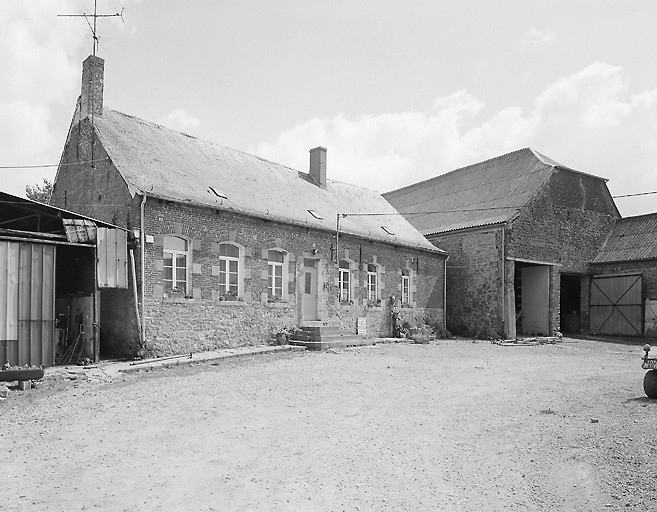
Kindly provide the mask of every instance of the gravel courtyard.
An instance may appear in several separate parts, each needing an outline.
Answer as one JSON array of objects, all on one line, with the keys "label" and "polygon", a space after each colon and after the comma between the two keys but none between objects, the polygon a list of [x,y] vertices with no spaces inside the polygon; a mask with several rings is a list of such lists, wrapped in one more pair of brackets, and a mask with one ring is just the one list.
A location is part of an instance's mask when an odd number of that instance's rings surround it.
[{"label": "gravel courtyard", "polygon": [[566,340],[556,345],[504,347],[481,341],[442,340],[426,344],[399,343],[328,351],[262,355],[128,375],[107,383],[104,379],[49,380],[30,392],[13,391],[0,406],[0,510],[70,511],[77,510],[128,511],[540,511],[656,510],[657,502],[657,401],[646,398],[642,391],[641,347],[603,342]]}]

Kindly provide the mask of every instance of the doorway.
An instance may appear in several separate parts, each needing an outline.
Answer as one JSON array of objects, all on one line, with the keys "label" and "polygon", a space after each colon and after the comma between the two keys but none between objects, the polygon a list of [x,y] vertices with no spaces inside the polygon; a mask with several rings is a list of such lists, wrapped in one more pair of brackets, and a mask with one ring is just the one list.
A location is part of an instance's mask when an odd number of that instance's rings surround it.
[{"label": "doorway", "polygon": [[561,274],[560,279],[560,314],[561,324],[560,328],[563,333],[579,334],[581,331],[581,277],[577,275]]},{"label": "doorway", "polygon": [[549,266],[516,262],[514,280],[516,315],[516,332],[525,336],[545,336],[549,334]]},{"label": "doorway", "polygon": [[302,321],[315,321],[319,320],[318,301],[318,260],[309,258],[304,258],[302,270],[301,289],[301,297]]}]

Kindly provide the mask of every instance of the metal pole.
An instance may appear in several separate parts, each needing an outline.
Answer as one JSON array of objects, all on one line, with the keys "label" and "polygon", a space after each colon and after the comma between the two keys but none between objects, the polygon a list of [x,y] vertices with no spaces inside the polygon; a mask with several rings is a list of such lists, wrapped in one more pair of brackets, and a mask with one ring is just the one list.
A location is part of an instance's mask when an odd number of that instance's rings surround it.
[{"label": "metal pole", "polygon": [[339,251],[339,240],[340,220],[341,215],[339,212],[336,216],[336,249],[335,262],[338,263],[339,261],[339,255],[338,257]]}]

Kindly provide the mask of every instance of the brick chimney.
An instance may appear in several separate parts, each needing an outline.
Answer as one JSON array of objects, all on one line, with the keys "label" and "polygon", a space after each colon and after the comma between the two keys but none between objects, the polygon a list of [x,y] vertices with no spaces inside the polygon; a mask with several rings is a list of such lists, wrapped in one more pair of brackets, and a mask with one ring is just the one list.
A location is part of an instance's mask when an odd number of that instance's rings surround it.
[{"label": "brick chimney", "polygon": [[310,170],[309,174],[312,180],[321,188],[326,188],[326,164],[327,152],[326,148],[320,146],[310,150]]},{"label": "brick chimney", "polygon": [[81,118],[85,118],[93,114],[96,117],[101,117],[103,110],[104,59],[91,55],[83,63],[81,98]]}]

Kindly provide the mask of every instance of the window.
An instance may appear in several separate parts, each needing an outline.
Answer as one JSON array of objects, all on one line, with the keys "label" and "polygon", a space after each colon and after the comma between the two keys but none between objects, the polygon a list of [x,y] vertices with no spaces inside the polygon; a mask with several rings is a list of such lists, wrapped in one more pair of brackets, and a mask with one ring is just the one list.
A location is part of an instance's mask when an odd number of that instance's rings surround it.
[{"label": "window", "polygon": [[367,264],[367,296],[369,301],[375,301],[379,298],[378,293],[378,268],[376,264]]},{"label": "window", "polygon": [[237,298],[239,294],[239,268],[240,248],[231,244],[223,243],[219,247],[219,295],[229,298]]},{"label": "window", "polygon": [[163,236],[163,252],[164,292],[178,292],[187,295],[189,289],[188,278],[189,274],[188,270],[190,261],[189,246],[189,242],[181,237],[173,236]]},{"label": "window", "polygon": [[282,251],[274,249],[268,251],[268,299],[284,299],[284,271],[285,253]]},{"label": "window", "polygon": [[410,304],[411,300],[410,292],[411,288],[410,282],[411,278],[410,270],[406,268],[402,269],[401,282],[401,300],[403,304]]},{"label": "window", "polygon": [[351,300],[350,287],[350,265],[349,261],[345,260],[340,260],[339,265],[339,300],[342,302]]}]

